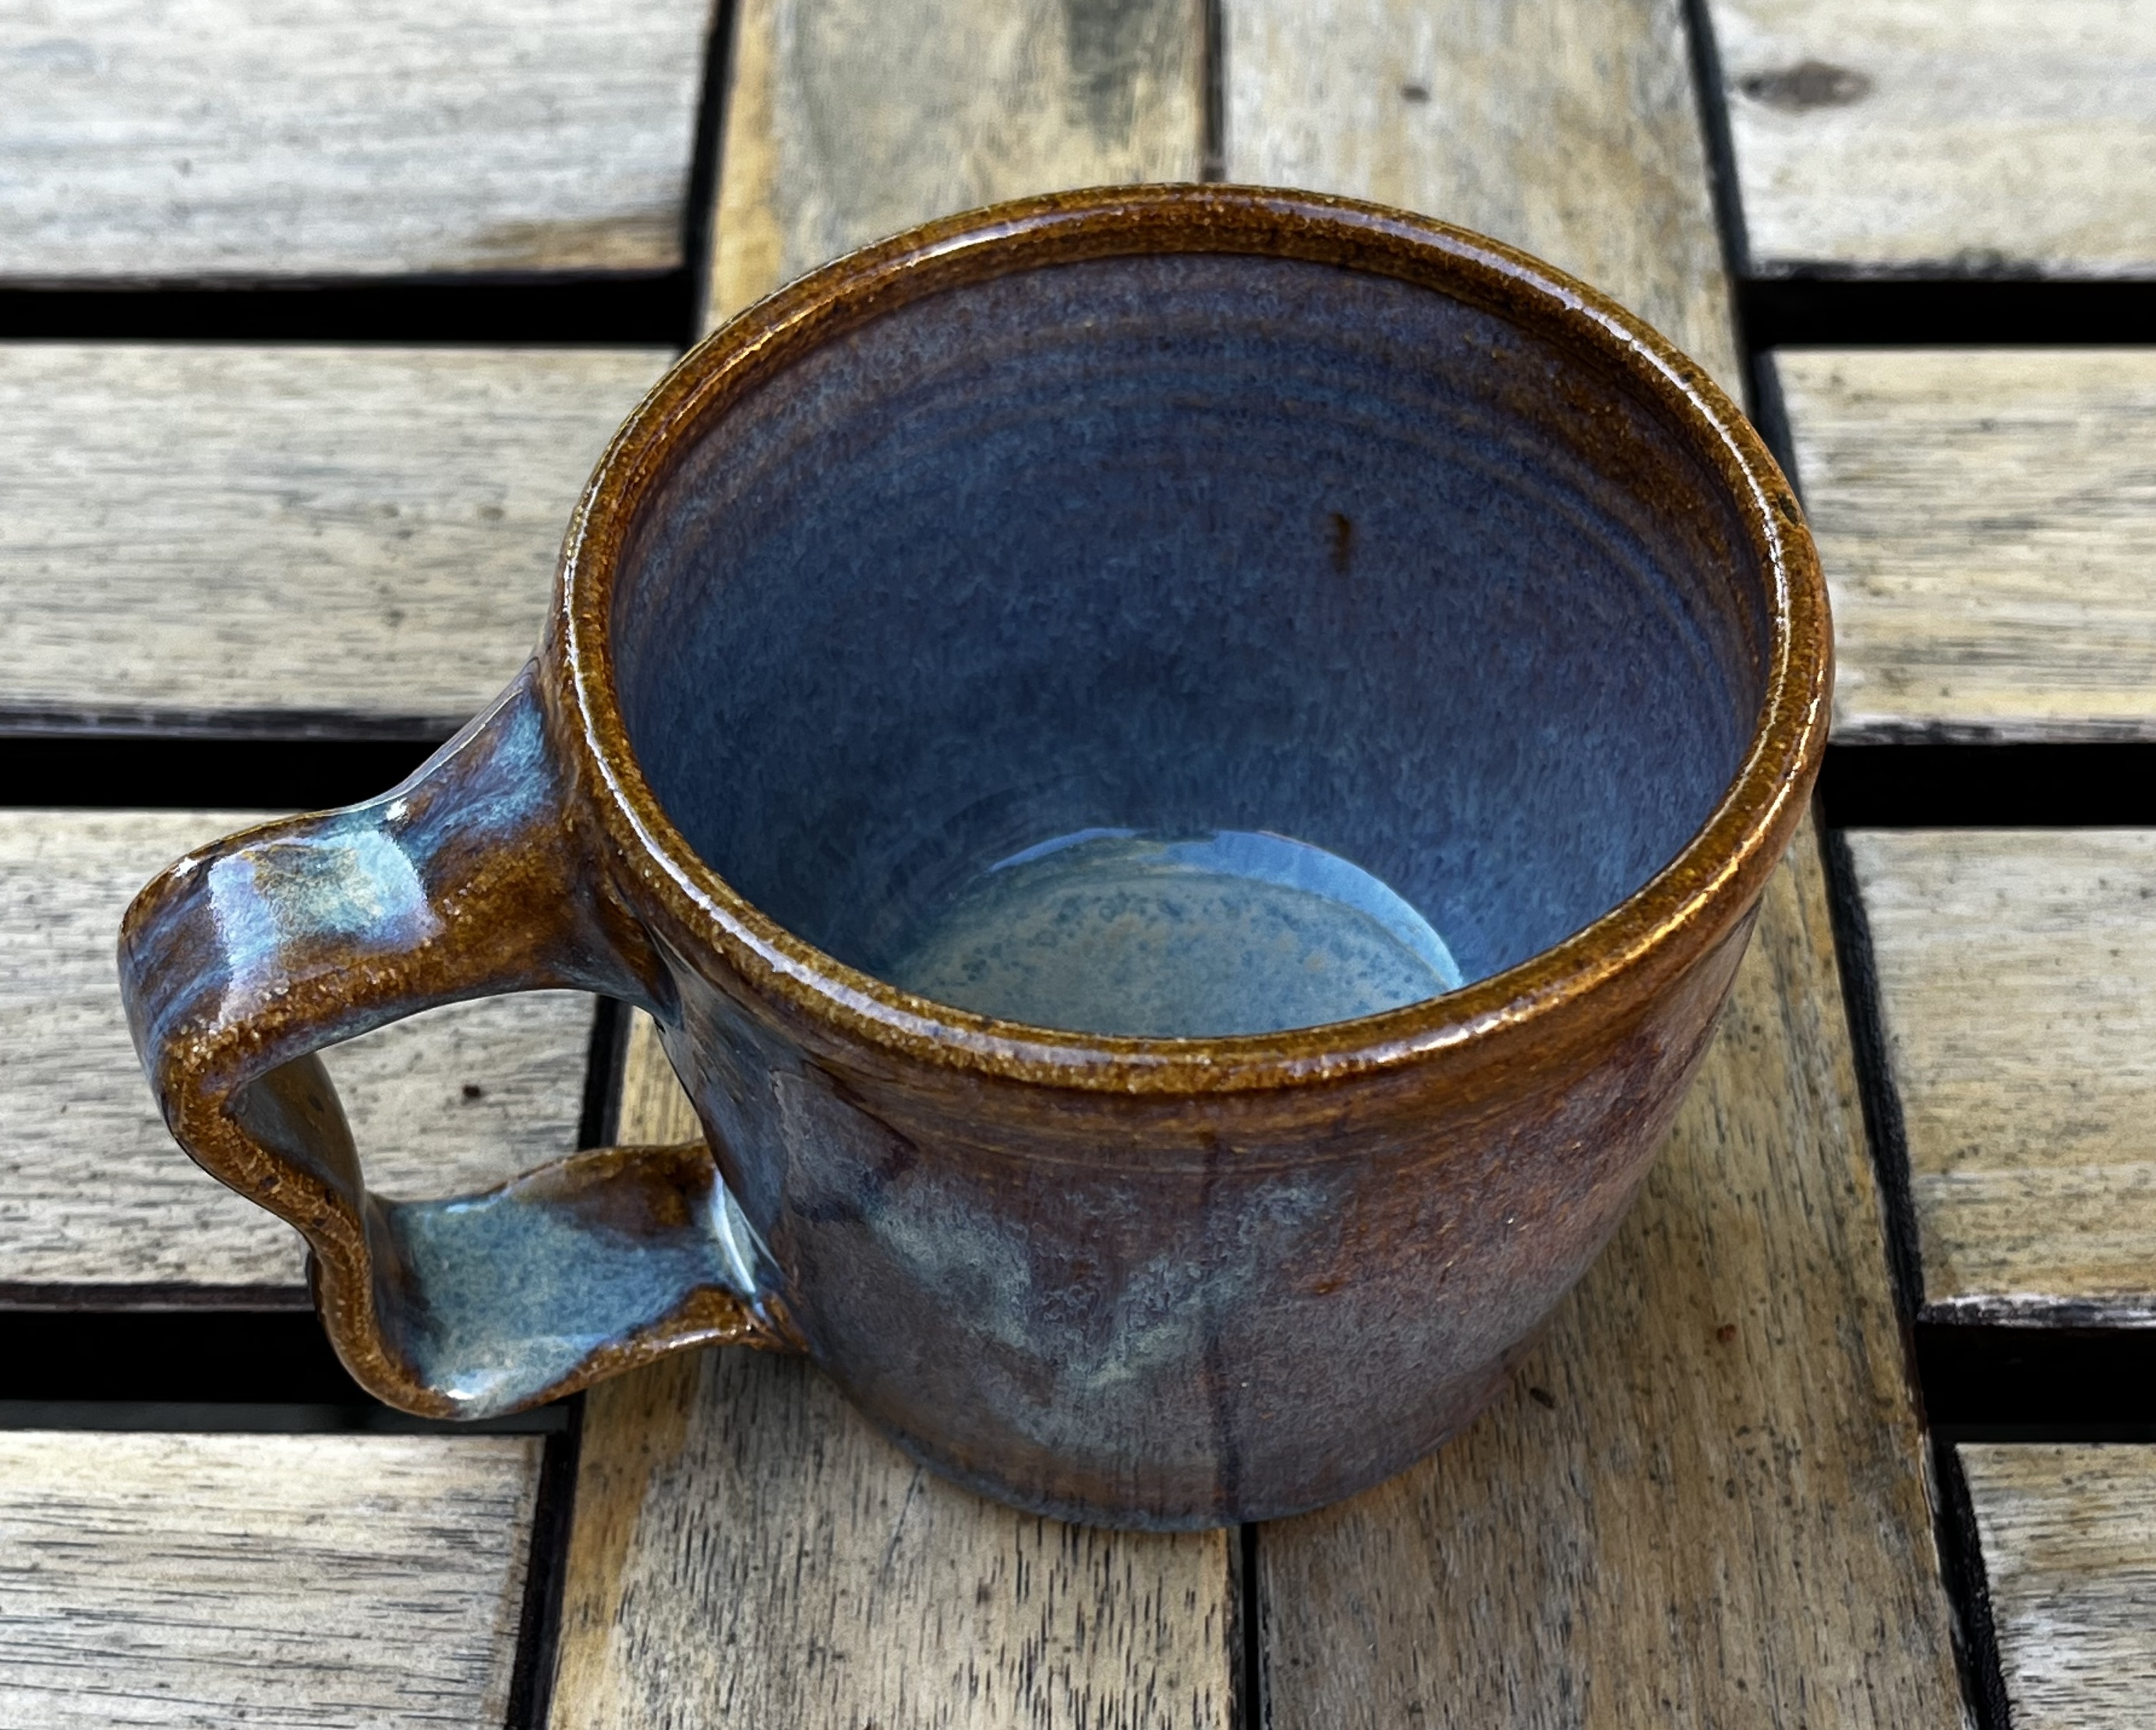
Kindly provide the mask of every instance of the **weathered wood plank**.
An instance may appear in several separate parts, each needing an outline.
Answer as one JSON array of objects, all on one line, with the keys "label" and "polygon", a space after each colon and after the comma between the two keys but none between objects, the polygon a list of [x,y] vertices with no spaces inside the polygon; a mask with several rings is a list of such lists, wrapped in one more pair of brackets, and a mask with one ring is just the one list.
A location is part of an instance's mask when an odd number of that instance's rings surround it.
[{"label": "weathered wood plank", "polygon": [[0,279],[81,282],[586,269],[663,269],[677,264],[710,11],[707,0],[634,0],[596,8],[567,0],[381,0],[359,9],[323,0],[177,0],[148,8],[121,0],[31,0],[0,15]]},{"label": "weathered wood plank", "polygon": [[2015,1730],[2126,1730],[2148,1725],[2156,1694],[2156,1624],[2148,1610],[2156,1594],[2156,1449],[2135,1446],[1965,1446],[1958,1450],[1974,1506],[2001,1663]]},{"label": "weathered wood plank", "polygon": [[563,525],[607,437],[669,360],[660,351],[483,351],[18,343],[0,346],[0,473],[8,476],[7,510],[0,514],[0,607],[9,620],[9,650],[0,668],[0,719],[27,714],[158,721],[246,714],[286,729],[326,714],[424,736],[449,732],[502,685],[536,642]]},{"label": "weathered wood plank", "polygon": [[1806,833],[1773,885],[1716,1047],[1633,1215],[1491,1412],[1426,1465],[1342,1507],[1262,1529],[1258,1550],[1267,1681],[1276,1724],[1288,1727],[1714,1725],[1735,1722],[1958,1727],[1960,1708],[1922,1478],[1921,1441],[1903,1377],[1814,838]]},{"label": "weathered wood plank", "polygon": [[[1435,1723],[1592,1726],[1805,1722],[1887,1726],[1958,1724],[1960,1709],[1922,1479],[1921,1443],[1902,1366],[1815,847],[1808,832],[1771,887],[1723,1028],[1635,1211],[1494,1410],[1432,1461],[1353,1502],[1260,1532],[1258,1616],[1272,1718],[1280,1729]],[[1402,201],[1527,246],[1633,304],[1727,381],[1735,359],[1677,0],[1364,3],[1324,17],[1273,0],[1227,0],[1229,172]]]},{"label": "weathered wood plank", "polygon": [[925,220],[998,200],[1087,185],[1199,177],[1204,103],[1202,8],[1195,0],[947,0],[906,6],[741,0],[734,39],[710,299],[713,323],[830,258]]},{"label": "weathered wood plank", "polygon": [[539,1437],[134,1434],[18,1431],[0,1433],[0,1725],[27,1727],[205,1726],[500,1725],[507,1706],[540,1458]]},{"label": "weathered wood plank", "polygon": [[1815,270],[1835,274],[2138,275],[2156,264],[2156,11],[2127,0],[1708,0],[1722,72],[1753,270],[1768,275]]},{"label": "weathered wood plank", "polygon": [[1785,399],[1799,481],[1832,591],[1839,650],[1835,733],[1846,741],[1924,738],[2017,740],[2156,738],[2156,595],[2148,579],[2156,556],[2156,351],[2137,349],[1783,351],[1773,357]]},{"label": "weathered wood plank", "polygon": [[1870,930],[1891,1074],[1905,1126],[1928,1306],[1973,1319],[2096,1313],[2107,1321],[2156,1321],[2156,831],[2088,830],[1851,832],[1847,837]]},{"label": "weathered wood plank", "polygon": [[[802,1363],[740,1350],[677,1359],[602,1385],[588,1395],[552,1718],[564,1730],[684,1725],[943,1730],[1035,1724],[1112,1730],[1227,1730],[1238,1671],[1232,1533],[1168,1537],[1091,1530],[1021,1515],[948,1485],[906,1459]],[[686,1139],[701,1133],[647,1023],[639,1021],[628,1065],[621,1133],[625,1141]]]},{"label": "weathered wood plank", "polygon": [[[195,1168],[165,1132],[132,1051],[119,1001],[114,957],[119,921],[128,899],[158,869],[192,846],[259,819],[235,812],[100,812],[0,811],[0,1287],[99,1285],[113,1302],[147,1287],[223,1287],[291,1292],[301,1284],[302,1246],[296,1233]],[[590,1000],[572,993],[544,993],[453,1006],[379,1031],[327,1053],[375,1188],[393,1195],[447,1195],[478,1188],[574,1149],[593,1021]]]},{"label": "weathered wood plank", "polygon": [[1225,0],[1226,162],[1229,178],[1374,198],[1452,221],[1538,254],[1614,295],[1730,386],[1738,377],[1732,329],[1678,0],[1522,4],[1509,0],[1348,0],[1316,11],[1299,0]]}]

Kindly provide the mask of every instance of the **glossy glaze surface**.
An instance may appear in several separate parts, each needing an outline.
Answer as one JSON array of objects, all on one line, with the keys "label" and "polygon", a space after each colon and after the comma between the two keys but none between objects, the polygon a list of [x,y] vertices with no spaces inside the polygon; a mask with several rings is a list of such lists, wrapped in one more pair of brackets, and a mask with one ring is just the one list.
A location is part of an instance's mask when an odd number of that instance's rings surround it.
[{"label": "glossy glaze surface", "polygon": [[1738,509],[1676,427],[1502,315],[1395,279],[1309,260],[1174,253],[1045,267],[918,299],[820,345],[749,392],[681,457],[640,513],[610,622],[618,691],[635,759],[683,840],[743,896],[788,930],[866,974],[883,975],[927,907],[1019,849],[1084,828],[1271,830],[1342,855],[1394,888],[1443,933],[1469,978],[1496,974],[1592,923],[1676,856],[1735,776],[1764,691],[1766,596],[1732,586],[1744,557]]},{"label": "glossy glaze surface", "polygon": [[1209,1036],[1281,1031],[1377,1013],[1440,995],[1464,983],[1450,949],[1424,919],[1385,884],[1334,853],[1268,832],[1230,831],[1177,837],[1093,828],[1029,847],[995,865],[924,914],[880,972],[915,995],[1001,1018],[1060,1029],[1161,1036]]},{"label": "glossy glaze surface", "polygon": [[[801,1344],[877,1422],[937,1468],[1033,1508],[1153,1527],[1269,1517],[1343,1496],[1408,1463],[1466,1420],[1616,1225],[1710,1036],[1761,889],[1793,830],[1823,744],[1830,658],[1823,591],[1792,499],[1756,438],[1704,376],[1592,291],[1492,243],[1392,212],[1306,197],[1204,187],[1065,195],[932,226],[835,264],[742,315],[685,360],[617,438],[570,529],[558,609],[535,668],[472,734],[385,801],[225,843],[153,885],[131,914],[122,958],[138,1038],[175,1131],[201,1161],[308,1233],[329,1331],[362,1382],[415,1410],[501,1410],[676,1346],[731,1337]],[[1049,834],[1163,823],[1286,830],[1376,870],[1457,945],[1465,989],[1359,1020],[1245,1036],[1168,1039],[1061,1032],[937,1006],[864,971],[937,891]],[[614,992],[649,1007],[700,1111],[730,1202],[702,1152],[587,1154],[489,1205],[406,1216],[368,1195],[312,1048],[448,996],[560,982]]]}]

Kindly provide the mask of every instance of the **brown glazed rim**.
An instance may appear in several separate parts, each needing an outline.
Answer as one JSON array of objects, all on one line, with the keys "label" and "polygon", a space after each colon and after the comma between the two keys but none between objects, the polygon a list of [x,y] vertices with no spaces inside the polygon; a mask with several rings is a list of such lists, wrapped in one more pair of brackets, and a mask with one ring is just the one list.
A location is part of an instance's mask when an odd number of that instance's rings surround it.
[{"label": "brown glazed rim", "polygon": [[[566,535],[555,617],[601,823],[623,858],[686,931],[718,949],[748,987],[798,1017],[895,1056],[994,1077],[1096,1091],[1173,1095],[1240,1092],[1367,1073],[1490,1041],[1541,1046],[1583,1012],[1597,1020],[1648,998],[1734,926],[1755,900],[1794,833],[1825,745],[1832,658],[1828,606],[1815,555],[1789,486],[1754,430],[1706,373],[1649,326],[1599,292],[1528,255],[1463,229],[1383,207],[1301,192],[1209,184],[1111,187],[1020,200],[937,221],[836,260],[743,311],[696,345],[655,386],[605,451]],[[1767,690],[1743,764],[1717,806],[1673,861],[1614,909],[1551,949],[1448,995],[1366,1017],[1274,1033],[1198,1040],[1080,1034],[1003,1021],[921,999],[842,963],[770,920],[695,853],[666,816],[634,760],[617,700],[608,625],[620,554],[640,503],[706,426],[797,358],[841,333],[924,296],[1013,271],[1099,258],[1174,252],[1254,254],[1323,263],[1412,282],[1497,313],[1609,368],[1687,432],[1732,496],[1773,590]]]}]

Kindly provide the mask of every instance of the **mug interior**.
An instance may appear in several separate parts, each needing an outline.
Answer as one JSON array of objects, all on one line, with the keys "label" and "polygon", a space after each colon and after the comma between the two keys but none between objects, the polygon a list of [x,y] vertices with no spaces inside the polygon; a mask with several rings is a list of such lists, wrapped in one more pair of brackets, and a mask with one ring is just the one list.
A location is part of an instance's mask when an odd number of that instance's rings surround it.
[{"label": "mug interior", "polygon": [[1464,299],[1388,276],[1300,259],[1189,252],[1041,264],[916,298],[844,331],[769,376],[703,427],[641,502],[624,550],[610,624],[618,700],[632,750],[665,814],[704,861],[773,920],[846,965],[885,977],[929,918],[991,868],[1055,837],[1104,829],[1171,836],[1267,831],[1327,850],[1379,878],[1433,926],[1469,983],[1542,952],[1616,907],[1684,848],[1735,779],[1760,719],[1771,650],[1770,588],[1727,485],[1685,426],[1599,353]]}]

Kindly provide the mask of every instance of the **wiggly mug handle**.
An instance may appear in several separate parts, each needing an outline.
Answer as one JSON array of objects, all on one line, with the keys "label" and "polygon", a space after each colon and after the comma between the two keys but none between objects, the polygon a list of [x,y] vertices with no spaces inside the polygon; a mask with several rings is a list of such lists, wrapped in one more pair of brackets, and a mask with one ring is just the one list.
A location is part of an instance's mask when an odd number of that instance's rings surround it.
[{"label": "wiggly mug handle", "polygon": [[120,975],[133,1036],[166,1122],[183,1149],[209,1173],[298,1228],[311,1246],[311,1281],[326,1330],[354,1379],[382,1401],[424,1416],[481,1417],[522,1408],[680,1348],[704,1344],[794,1344],[756,1236],[723,1187],[707,1147],[616,1147],[575,1154],[481,1195],[448,1201],[394,1202],[368,1193],[343,1111],[317,1051],[419,1011],[470,997],[569,987],[654,1007],[665,977],[635,922],[603,891],[578,836],[566,777],[545,730],[532,665],[499,699],[397,789],[355,806],[265,824],[194,852],[140,893],[122,922]]}]

